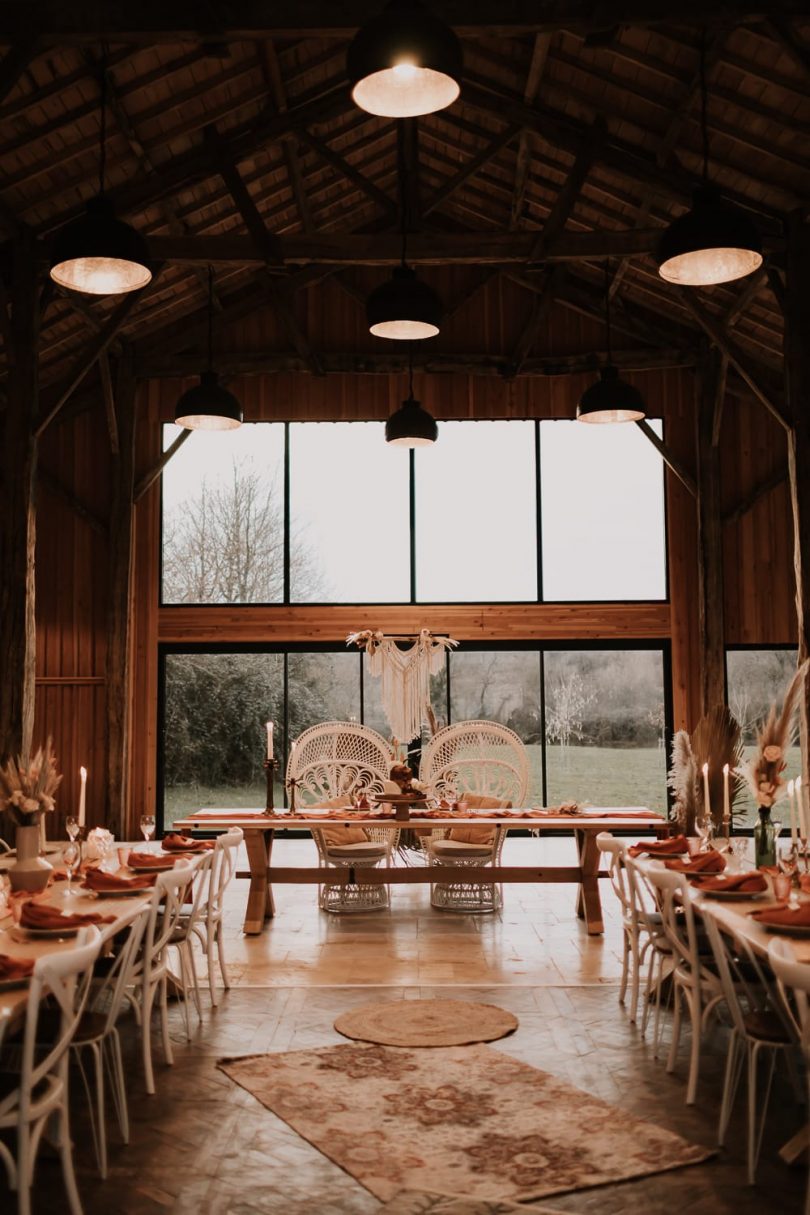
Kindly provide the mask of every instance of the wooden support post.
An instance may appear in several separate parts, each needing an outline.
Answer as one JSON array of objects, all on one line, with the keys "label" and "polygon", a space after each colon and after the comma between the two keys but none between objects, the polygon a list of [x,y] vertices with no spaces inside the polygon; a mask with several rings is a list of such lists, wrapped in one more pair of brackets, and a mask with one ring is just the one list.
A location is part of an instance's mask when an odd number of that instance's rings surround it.
[{"label": "wooden support post", "polygon": [[[810,350],[807,339],[810,328],[810,228],[800,211],[790,216],[787,263],[785,329],[785,359],[787,405],[790,422],[788,433],[788,470],[794,533],[795,598],[798,628],[798,662],[802,662],[810,656],[810,481],[806,472],[810,465]],[[810,720],[810,680],[806,680],[802,702],[801,727],[803,781],[806,787],[808,777],[808,724]]]},{"label": "wooden support post", "polygon": [[0,414],[0,610],[0,763],[13,754],[29,752],[32,742],[34,710],[35,641],[35,542],[36,538],[35,483],[38,445],[35,432],[38,403],[38,345],[39,311],[36,284],[35,252],[29,235],[24,231],[13,245],[10,330],[14,356],[9,362],[7,406]]},{"label": "wooden support post", "polygon": [[696,407],[698,478],[698,575],[700,650],[700,708],[702,714],[725,701],[723,581],[722,556],[722,521],[720,507],[719,448],[713,442],[714,423],[718,388],[723,378],[722,357],[714,350],[707,358],[697,377]]},{"label": "wooden support post", "polygon": [[130,362],[122,360],[118,368],[115,398],[119,443],[119,452],[111,455],[110,558],[106,669],[107,779],[106,826],[119,838],[128,838],[129,751],[129,732],[131,685],[131,641],[130,637],[134,515],[135,410],[135,382]]}]

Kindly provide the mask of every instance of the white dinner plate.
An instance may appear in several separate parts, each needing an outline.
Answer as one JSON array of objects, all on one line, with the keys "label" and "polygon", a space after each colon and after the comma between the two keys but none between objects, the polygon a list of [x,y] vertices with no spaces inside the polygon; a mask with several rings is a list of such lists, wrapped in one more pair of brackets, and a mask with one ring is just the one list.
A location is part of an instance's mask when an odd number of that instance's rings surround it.
[{"label": "white dinner plate", "polygon": [[156,870],[161,871],[169,871],[174,865],[176,857],[171,857],[172,862],[171,866],[164,864],[162,858],[159,862],[153,863],[140,863],[136,865],[127,865],[127,868],[133,873],[152,872]]},{"label": "white dinner plate", "polygon": [[709,898],[731,901],[759,900],[770,894],[768,890],[749,892],[735,890],[713,889],[703,889],[697,886],[693,888],[701,894]]},{"label": "white dinner plate", "polygon": [[49,929],[34,929],[18,925],[8,931],[14,940],[22,942],[38,939],[63,939],[75,937],[79,931],[79,927],[71,926]]},{"label": "white dinner plate", "polygon": [[800,925],[772,924],[758,920],[754,922],[758,922],[764,929],[770,933],[783,935],[796,938],[805,938],[810,937],[810,925]]}]

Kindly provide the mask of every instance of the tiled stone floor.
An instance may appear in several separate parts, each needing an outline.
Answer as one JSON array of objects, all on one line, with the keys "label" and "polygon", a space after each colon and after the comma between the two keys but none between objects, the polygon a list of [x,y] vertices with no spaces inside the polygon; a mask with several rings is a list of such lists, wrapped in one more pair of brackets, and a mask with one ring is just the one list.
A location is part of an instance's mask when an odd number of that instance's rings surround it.
[{"label": "tiled stone floor", "polygon": [[[509,888],[502,918],[451,917],[429,911],[426,888],[398,890],[393,912],[342,919],[317,913],[313,888],[288,888],[278,897],[279,917],[263,937],[247,941],[238,933],[245,886],[236,883],[230,900],[228,945],[237,983],[214,1013],[204,1006],[204,1021],[189,1045],[184,1040],[179,1009],[172,1009],[175,1067],[157,1066],[157,1096],[144,1095],[136,1056],[130,1046],[132,1143],[124,1149],[113,1131],[110,1178],[102,1184],[95,1173],[87,1123],[81,1113],[74,1121],[80,1186],[87,1215],[370,1215],[381,1208],[377,1200],[214,1067],[221,1056],[315,1047],[339,1041],[331,1023],[338,1012],[369,1000],[446,996],[498,1003],[518,1014],[520,1029],[496,1047],[616,1104],[618,1118],[623,1110],[654,1120],[694,1141],[713,1145],[724,1043],[719,1033],[708,1052],[696,1108],[683,1105],[685,1054],[674,1076],[668,1076],[617,1005],[617,923],[606,886],[603,896],[609,914],[605,938],[588,939],[574,913],[571,887]],[[804,1171],[781,1166],[775,1152],[803,1120],[787,1083],[778,1082],[756,1189],[744,1185],[742,1101],[729,1133],[729,1149],[706,1164],[624,1184],[555,1197],[547,1204],[564,1212],[653,1215],[689,1211],[691,1215],[791,1215],[802,1210]],[[57,1163],[43,1157],[38,1172],[33,1215],[66,1210]],[[562,862],[570,841],[511,843],[513,849],[531,848]],[[290,841],[285,859],[305,863],[310,845]],[[0,1212],[11,1214],[14,1198],[0,1187]]]}]

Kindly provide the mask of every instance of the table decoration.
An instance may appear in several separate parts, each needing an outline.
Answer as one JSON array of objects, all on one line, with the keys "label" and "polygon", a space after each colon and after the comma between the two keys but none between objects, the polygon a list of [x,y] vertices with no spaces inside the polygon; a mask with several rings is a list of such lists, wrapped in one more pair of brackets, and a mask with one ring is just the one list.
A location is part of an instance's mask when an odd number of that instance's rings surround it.
[{"label": "table decoration", "polygon": [[19,755],[0,766],[0,808],[9,812],[16,826],[16,862],[8,871],[13,890],[37,891],[45,888],[52,873],[52,866],[41,855],[41,821],[45,814],[53,812],[55,805],[55,793],[62,779],[56,768],[56,761],[50,736],[44,747],[40,747],[33,757]]},{"label": "table decoration", "polygon": [[[382,707],[394,736],[407,743],[419,734],[424,720],[431,720],[430,678],[443,670],[446,652],[459,644],[452,638],[431,633],[427,628],[414,635],[385,635],[381,630],[362,630],[347,636],[347,645],[354,645],[366,651],[368,672],[372,675],[380,678]],[[400,643],[411,643],[408,649],[400,649]]]}]

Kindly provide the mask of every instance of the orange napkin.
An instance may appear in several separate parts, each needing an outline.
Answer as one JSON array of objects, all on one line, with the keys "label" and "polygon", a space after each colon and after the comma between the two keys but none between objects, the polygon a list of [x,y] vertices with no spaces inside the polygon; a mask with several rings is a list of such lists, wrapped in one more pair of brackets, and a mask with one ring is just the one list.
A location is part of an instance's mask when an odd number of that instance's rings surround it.
[{"label": "orange napkin", "polygon": [[801,903],[797,909],[791,909],[785,904],[776,905],[761,909],[750,913],[751,918],[768,925],[795,927],[810,927],[810,903]]},{"label": "orange napkin", "polygon": [[162,856],[159,854],[138,852],[133,850],[129,854],[127,863],[129,868],[136,869],[140,868],[157,869],[170,869],[174,867],[175,862],[175,858],[171,856]]},{"label": "orange napkin", "polygon": [[166,852],[181,851],[189,851],[193,852],[213,850],[216,842],[212,840],[199,840],[177,833],[170,833],[162,840],[162,847]]},{"label": "orange napkin", "polygon": [[34,968],[34,959],[15,958],[4,954],[0,954],[0,981],[6,981],[22,979],[30,978]]},{"label": "orange napkin", "polygon": [[721,891],[726,890],[744,893],[759,893],[768,889],[768,884],[764,875],[755,871],[732,874],[713,875],[704,873],[696,875],[692,881],[693,886],[699,890],[710,891]]},{"label": "orange napkin", "polygon": [[718,873],[724,871],[726,864],[725,857],[714,849],[704,853],[699,853],[687,860],[676,859],[664,861],[665,866],[669,869],[687,874],[710,873]]},{"label": "orange napkin", "polygon": [[23,904],[21,911],[20,924],[21,928],[46,930],[75,928],[94,924],[113,922],[116,916],[103,916],[96,913],[86,913],[64,914],[57,908],[48,905],[35,903],[30,901]]},{"label": "orange napkin", "polygon": [[647,854],[653,857],[660,856],[670,856],[687,853],[688,849],[688,844],[685,836],[679,835],[670,839],[650,841],[641,841],[628,849],[628,854],[632,857]]},{"label": "orange napkin", "polygon": [[148,873],[138,874],[132,877],[122,876],[97,870],[87,872],[83,886],[93,891],[101,893],[108,891],[130,890],[134,893],[151,888],[155,884],[157,873]]}]

